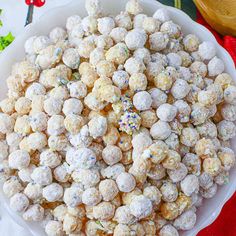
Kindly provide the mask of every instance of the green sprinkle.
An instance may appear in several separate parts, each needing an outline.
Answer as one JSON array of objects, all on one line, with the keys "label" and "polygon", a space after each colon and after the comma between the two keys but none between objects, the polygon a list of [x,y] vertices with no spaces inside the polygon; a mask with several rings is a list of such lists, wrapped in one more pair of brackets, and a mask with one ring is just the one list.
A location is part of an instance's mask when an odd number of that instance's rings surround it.
[{"label": "green sprinkle", "polygon": [[72,74],[72,80],[75,81],[79,81],[81,77],[79,73],[77,72],[76,72]]},{"label": "green sprinkle", "polygon": [[1,19],[0,22],[0,27],[4,26],[3,25]]},{"label": "green sprinkle", "polygon": [[4,50],[9,44],[11,44],[14,39],[14,37],[11,32],[9,33],[5,36],[0,36],[0,51]]},{"label": "green sprinkle", "polygon": [[0,9],[0,16],[2,13],[2,9]]}]

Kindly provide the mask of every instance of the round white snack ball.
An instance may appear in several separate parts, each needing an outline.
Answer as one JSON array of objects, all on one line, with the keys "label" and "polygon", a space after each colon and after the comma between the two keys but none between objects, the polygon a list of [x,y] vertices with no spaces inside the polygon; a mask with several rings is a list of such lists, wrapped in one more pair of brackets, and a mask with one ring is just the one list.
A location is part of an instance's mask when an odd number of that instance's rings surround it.
[{"label": "round white snack ball", "polygon": [[125,42],[127,46],[130,50],[135,50],[139,48],[143,48],[146,42],[147,38],[147,36],[144,30],[140,29],[134,29],[130,31],[129,31],[126,36],[125,38]]},{"label": "round white snack ball", "polygon": [[52,180],[52,176],[51,169],[49,167],[45,166],[39,166],[34,169],[32,174],[31,175],[32,180],[36,183],[40,185],[45,186],[51,184]]},{"label": "round white snack ball", "polygon": [[125,166],[124,168],[123,164],[119,164],[121,163],[117,164],[114,165],[110,166],[109,166],[104,169],[101,170],[101,173],[104,178],[106,177],[107,178],[116,180],[116,179],[120,173],[125,172]]},{"label": "round white snack ball", "polygon": [[34,164],[30,164],[27,168],[20,169],[18,172],[18,175],[21,181],[26,182],[32,182],[31,175],[33,171],[36,167]]},{"label": "round white snack ball", "polygon": [[65,135],[60,135],[58,136],[50,136],[48,139],[48,145],[51,150],[56,151],[61,151],[67,147],[68,145],[68,141]]},{"label": "round white snack ball", "polygon": [[199,46],[200,41],[199,40],[196,35],[190,34],[189,34],[185,36],[183,40],[184,47],[186,51],[191,52],[193,52],[197,50]]},{"label": "round white snack ball", "polygon": [[228,171],[229,170],[235,165],[235,155],[233,150],[229,148],[228,148],[224,147],[226,148],[221,148],[219,152],[218,153],[218,157],[221,161],[221,162],[224,167],[224,169]]},{"label": "round white snack ball", "polygon": [[17,150],[13,152],[9,155],[9,165],[12,169],[16,169],[20,170],[20,169],[28,167],[28,166],[30,162],[30,156],[28,152],[24,150]]},{"label": "round white snack ball", "polygon": [[80,169],[79,171],[75,171],[72,173],[72,177],[75,182],[81,182],[84,186],[85,189],[88,188],[96,186],[100,181],[100,175],[99,171],[93,168],[94,169]]},{"label": "round white snack ball", "polygon": [[146,90],[147,84],[147,76],[146,78],[145,74],[141,73],[135,73],[130,76],[129,83],[129,87],[132,91],[137,92],[141,91]]},{"label": "round white snack ball", "polygon": [[100,137],[104,135],[105,135],[105,134],[107,130],[107,119],[105,117],[101,116],[97,116],[93,118],[89,121],[88,125],[90,134],[93,138],[95,138]]},{"label": "round white snack ball", "polygon": [[64,204],[62,204],[53,209],[53,216],[54,216],[56,220],[63,221],[67,212],[68,209],[66,205]]},{"label": "round white snack ball", "polygon": [[143,47],[145,48],[138,48],[138,49],[134,51],[133,55],[135,58],[139,58],[141,60],[146,64],[150,62],[151,58],[150,52],[147,48]]},{"label": "round white snack ball", "polygon": [[142,133],[138,133],[140,134],[135,135],[132,140],[132,144],[133,148],[139,152],[140,153],[141,153],[152,144],[152,140],[149,134]]},{"label": "round white snack ball", "polygon": [[36,54],[40,53],[43,49],[47,48],[51,43],[51,41],[48,36],[38,36],[35,40],[34,38],[33,45],[33,49]]},{"label": "round white snack ball", "polygon": [[209,61],[208,66],[208,74],[209,76],[213,76],[213,77],[218,75],[222,73],[223,72],[225,68],[224,63],[222,60],[215,56],[216,57],[214,57]]},{"label": "round white snack ball", "polygon": [[221,114],[224,119],[230,121],[235,121],[236,119],[236,106],[234,105],[228,104],[224,104],[224,105],[221,111]]},{"label": "round white snack ball", "polygon": [[160,31],[164,33],[166,33],[172,38],[179,38],[181,34],[181,30],[180,26],[171,21],[166,21],[168,22],[164,22],[161,26]]},{"label": "round white snack ball", "polygon": [[130,174],[126,172],[123,172],[117,176],[116,181],[118,187],[121,192],[130,192],[135,188],[136,184],[135,178]]},{"label": "round white snack ball", "polygon": [[132,28],[132,21],[130,15],[126,12],[122,12],[115,17],[115,22],[118,27],[122,27],[126,29],[127,30],[133,29]]},{"label": "round white snack ball", "polygon": [[136,15],[142,12],[143,11],[141,6],[138,0],[129,0],[126,4],[126,8],[125,6],[126,11],[132,15]]},{"label": "round white snack ball", "polygon": [[137,73],[143,73],[145,69],[145,66],[142,60],[138,58],[131,57],[125,62],[124,66],[125,70],[131,75]]},{"label": "round white snack ball", "polygon": [[143,24],[144,20],[148,17],[147,16],[146,14],[141,14],[143,13],[139,14],[135,16],[134,15],[133,22],[133,28],[136,29],[143,29]]},{"label": "round white snack ball", "polygon": [[10,206],[13,211],[18,212],[22,212],[26,210],[29,205],[29,201],[25,194],[21,193],[17,193],[11,197],[10,200]]},{"label": "round white snack ball", "polygon": [[44,86],[42,84],[34,82],[35,83],[33,83],[28,87],[27,88],[25,93],[25,97],[31,100],[32,100],[34,96],[39,95],[44,95],[46,94],[46,90]]},{"label": "round white snack ball", "polygon": [[166,122],[160,120],[157,122],[151,127],[150,132],[151,136],[155,139],[159,139],[163,140],[167,138],[168,138],[168,137],[171,133],[171,129],[170,125]]},{"label": "round white snack ball", "polygon": [[80,115],[83,109],[83,104],[79,99],[73,98],[72,98],[65,100],[65,101],[63,105],[63,109],[62,110],[63,112],[66,116],[70,114],[79,115]]},{"label": "round white snack ball", "polygon": [[199,186],[204,189],[206,189],[210,188],[213,184],[213,177],[209,174],[205,172],[201,172],[203,173],[199,176],[198,181],[199,179]]},{"label": "round white snack ball", "polygon": [[217,184],[214,183],[212,186],[206,189],[200,188],[200,191],[199,191],[202,197],[208,199],[212,198],[216,194],[217,190],[218,189]]},{"label": "round white snack ball", "polygon": [[102,153],[102,157],[105,162],[109,165],[113,165],[119,162],[122,158],[122,153],[120,148],[114,145],[108,145],[103,149]]},{"label": "round white snack ball", "polygon": [[29,38],[25,41],[24,47],[26,54],[34,54],[35,52],[33,46],[34,41],[37,37],[35,36],[33,36]]},{"label": "round white snack ball", "polygon": [[162,23],[163,23],[170,20],[169,13],[168,15],[168,10],[164,8],[160,8],[153,14],[153,18],[157,19],[158,20]]},{"label": "round white snack ball", "polygon": [[3,99],[0,103],[0,107],[3,113],[6,113],[10,115],[13,113],[14,113],[15,109],[15,102],[16,102],[14,98],[7,98]]},{"label": "round white snack ball", "polygon": [[78,15],[73,15],[67,18],[66,27],[68,31],[71,31],[74,27],[75,26],[81,23],[81,17]]},{"label": "round white snack ball", "polygon": [[180,66],[181,66],[182,62],[182,58],[176,53],[169,53],[165,56],[167,56],[168,64],[170,66],[176,67],[176,68]]},{"label": "round white snack ball", "polygon": [[99,62],[100,61],[106,60],[105,59],[105,52],[103,48],[98,48],[98,47],[94,49],[90,54],[90,60],[89,58],[90,64],[93,64],[91,65],[96,66]]},{"label": "round white snack ball", "polygon": [[51,220],[49,221],[48,221],[45,227],[45,231],[48,236],[63,236],[64,234],[63,230],[63,226],[61,222],[55,220]]},{"label": "round white snack ball", "polygon": [[58,153],[53,151],[49,149],[48,149],[44,150],[44,151],[40,153],[40,164],[44,166],[49,166],[47,167],[53,168],[58,167],[56,166],[60,165],[61,161],[61,157]]},{"label": "round white snack ball", "polygon": [[87,94],[87,88],[85,84],[81,81],[77,81],[79,82],[74,82],[68,85],[68,88],[70,92],[70,95],[71,97],[80,99],[85,97]]},{"label": "round white snack ball", "polygon": [[[5,142],[1,141],[0,142],[0,161],[2,161],[8,157],[8,146],[9,144]],[[9,136],[8,139],[9,141]],[[13,132],[12,134],[14,134]]]},{"label": "round white snack ball", "polygon": [[224,98],[227,103],[234,105],[236,105],[236,87],[234,86],[228,86],[224,91]]},{"label": "round white snack ball", "polygon": [[104,220],[106,221],[111,219],[112,218],[113,218],[115,210],[115,206],[109,202],[102,202],[97,205],[93,207],[93,215],[96,219],[100,220]]},{"label": "round white snack ball", "polygon": [[150,199],[151,200],[153,204],[158,205],[161,201],[161,193],[157,187],[155,186],[149,186],[145,187],[143,191],[143,195]]},{"label": "round white snack ball", "polygon": [[171,89],[171,93],[174,97],[174,98],[178,99],[182,99],[186,97],[190,90],[190,86],[185,80],[181,79],[177,79],[174,83]]},{"label": "round white snack ball", "polygon": [[64,124],[64,117],[61,115],[53,115],[49,118],[47,126],[47,133],[50,135],[59,135],[63,133],[64,133],[65,129]]},{"label": "round white snack ball", "polygon": [[71,148],[67,150],[66,156],[66,160],[69,165],[74,168],[88,169],[94,166],[96,162],[96,156],[94,152],[91,149],[87,148]]},{"label": "round white snack ball", "polygon": [[153,33],[159,30],[160,24],[160,22],[156,19],[152,17],[145,17],[142,25],[142,28],[149,34]]},{"label": "round white snack ball", "polygon": [[102,13],[102,9],[101,2],[100,0],[86,0],[85,3],[85,7],[87,12],[89,16],[98,16]]},{"label": "round white snack ball", "polygon": [[192,147],[196,144],[199,139],[199,135],[196,129],[189,127],[185,127],[187,128],[183,128],[181,137],[180,138],[180,142],[186,146],[188,147]]},{"label": "round white snack ball", "polygon": [[130,208],[131,214],[135,216],[136,218],[141,219],[146,217],[150,215],[152,211],[152,202],[148,198],[143,195],[139,195],[134,197],[130,204]]},{"label": "round white snack ball", "polygon": [[23,190],[23,187],[19,181],[16,177],[11,177],[5,182],[4,183],[2,189],[3,189],[3,193],[9,198],[13,196],[14,194],[18,193]]},{"label": "round white snack ball", "polygon": [[99,192],[100,192],[102,196],[104,201],[110,201],[114,199],[117,195],[119,191],[119,190],[115,181],[110,179],[104,179],[106,180],[102,180],[99,184]]},{"label": "round white snack ball", "polygon": [[15,108],[16,112],[22,115],[27,114],[30,112],[31,108],[31,100],[25,97],[21,97],[16,101],[15,106]]},{"label": "round white snack ball", "polygon": [[129,76],[127,72],[123,70],[119,70],[117,71],[116,71],[113,73],[112,80],[115,85],[120,89],[127,89],[129,81]]},{"label": "round white snack ball", "polygon": [[152,88],[149,92],[152,98],[152,108],[156,108],[155,109],[159,107],[162,104],[166,103],[167,99],[167,97],[166,93],[165,93],[161,90],[157,88]]},{"label": "round white snack ball", "polygon": [[42,132],[40,131],[45,131],[47,128],[48,116],[43,112],[38,112],[29,116],[29,121],[32,131],[36,132],[37,131]]},{"label": "round white snack ball", "polygon": [[[72,31],[71,31],[69,36],[69,40],[75,43],[76,45],[76,42],[81,42],[85,32],[84,31],[84,22],[90,17],[87,17],[85,18],[81,21],[83,22],[73,27]],[[72,44],[74,47],[73,43],[69,43]],[[78,51],[77,52],[78,54]]]},{"label": "round white snack ball", "polygon": [[175,184],[173,184],[170,182],[164,182],[160,189],[162,197],[162,201],[163,200],[166,202],[173,202],[177,199],[178,195],[178,190]]},{"label": "round white snack ball", "polygon": [[25,188],[24,190],[24,194],[30,199],[34,201],[35,200],[37,200],[41,198],[42,196],[42,189],[41,185],[33,183],[29,183]]},{"label": "round white snack ball", "polygon": [[67,34],[65,30],[63,28],[59,27],[56,27],[52,30],[51,31],[49,35],[50,38],[53,43],[57,43],[58,42],[66,39],[67,38]]},{"label": "round white snack ball", "polygon": [[111,38],[117,43],[122,42],[124,41],[127,34],[127,30],[125,28],[119,27],[117,27],[113,29],[112,30],[110,33]]},{"label": "round white snack ball", "polygon": [[197,176],[193,175],[187,175],[181,182],[180,184],[181,188],[181,189],[186,196],[191,196],[194,192],[198,192],[199,188],[199,182]]},{"label": "round white snack ball", "polygon": [[109,35],[113,28],[115,28],[115,24],[114,20],[110,17],[102,17],[104,18],[99,18],[98,21],[98,31],[103,35]]},{"label": "round white snack ball", "polygon": [[98,204],[102,199],[102,197],[99,191],[94,187],[90,188],[89,188],[84,191],[82,195],[82,200],[83,204],[90,206],[94,206]]},{"label": "round white snack ball", "polygon": [[31,133],[27,138],[27,143],[30,149],[33,150],[40,150],[46,146],[47,144],[47,138],[45,134],[41,132],[34,132],[36,133]]},{"label": "round white snack ball", "polygon": [[0,132],[4,134],[10,133],[12,132],[14,127],[14,123],[15,123],[13,118],[10,116],[6,114],[2,113],[0,113]]},{"label": "round white snack ball", "polygon": [[143,91],[136,93],[133,98],[133,103],[134,105],[137,110],[142,111],[150,109],[152,102],[152,98],[150,94],[146,91]]},{"label": "round white snack ball", "polygon": [[216,57],[216,50],[215,46],[212,42],[208,41],[206,41],[200,44],[198,49],[198,53],[202,60],[209,60],[213,58],[215,55]]},{"label": "round white snack ball", "polygon": [[169,41],[169,39],[168,35],[161,32],[156,32],[152,34],[151,34],[149,38],[150,49],[156,51],[160,51],[166,48]]},{"label": "round white snack ball", "polygon": [[80,188],[76,186],[71,186],[70,188],[66,188],[64,192],[64,196],[63,199],[67,206],[74,208],[80,204],[82,203],[82,198],[83,190]]},{"label": "round white snack ball", "polygon": [[236,127],[234,123],[230,121],[224,120],[220,121],[217,125],[218,135],[218,137],[224,141],[226,141],[234,137],[236,133]]},{"label": "round white snack ball", "polygon": [[179,236],[179,234],[176,228],[170,224],[166,224],[168,225],[164,225],[161,229],[159,233],[159,236]]},{"label": "round white snack ball", "polygon": [[23,219],[27,221],[32,221],[30,222],[34,221],[38,222],[43,220],[44,216],[44,208],[39,205],[40,204],[37,204],[30,206],[24,213],[22,217],[23,217]]},{"label": "round white snack ball", "polygon": [[131,214],[129,206],[125,205],[123,206],[121,206],[117,208],[115,214],[114,218],[118,223],[123,224],[129,224],[134,220],[134,216]]},{"label": "round white snack ball", "polygon": [[62,57],[63,63],[72,69],[77,69],[79,66],[80,62],[80,58],[79,54],[77,50],[73,48],[69,48],[65,50]]},{"label": "round white snack ball", "polygon": [[157,115],[160,120],[163,121],[169,122],[173,120],[175,117],[177,113],[177,108],[174,106],[167,103],[161,105],[157,108],[156,113]]},{"label": "round white snack ball", "polygon": [[44,110],[49,116],[50,114],[50,116],[59,114],[61,112],[62,106],[63,101],[59,99],[56,99],[51,97],[47,99],[44,102]]},{"label": "round white snack ball", "polygon": [[173,183],[176,183],[184,179],[188,172],[188,170],[186,166],[184,164],[180,163],[179,162],[179,166],[176,169],[172,170],[167,170],[167,172],[169,176]]},{"label": "round white snack ball", "polygon": [[175,219],[174,224],[175,227],[180,230],[189,230],[193,228],[196,222],[196,217],[197,219],[195,212],[191,210],[189,210],[183,213],[177,218]]},{"label": "round white snack ball", "polygon": [[57,201],[61,199],[63,195],[63,187],[60,185],[56,183],[53,183],[43,188],[43,197],[49,202],[53,202]]}]

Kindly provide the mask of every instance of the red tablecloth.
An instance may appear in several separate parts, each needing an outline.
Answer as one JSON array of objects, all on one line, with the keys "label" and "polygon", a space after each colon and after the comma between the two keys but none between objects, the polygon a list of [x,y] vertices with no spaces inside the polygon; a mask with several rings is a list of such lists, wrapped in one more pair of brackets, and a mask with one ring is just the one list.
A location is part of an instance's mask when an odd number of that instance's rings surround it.
[{"label": "red tablecloth", "polygon": [[236,216],[236,192],[231,199],[226,203],[221,212],[218,218],[210,225],[199,233],[198,236],[236,236],[236,226],[235,222]]}]

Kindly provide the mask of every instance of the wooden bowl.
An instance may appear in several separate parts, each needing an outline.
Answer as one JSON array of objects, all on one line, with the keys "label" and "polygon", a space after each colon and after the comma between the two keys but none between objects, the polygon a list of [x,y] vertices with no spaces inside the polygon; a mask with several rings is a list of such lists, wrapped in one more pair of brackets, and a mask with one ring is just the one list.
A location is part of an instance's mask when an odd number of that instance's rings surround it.
[{"label": "wooden bowl", "polygon": [[236,36],[236,1],[234,0],[193,0],[197,7],[200,12],[209,25],[218,32],[223,35],[229,35]]}]

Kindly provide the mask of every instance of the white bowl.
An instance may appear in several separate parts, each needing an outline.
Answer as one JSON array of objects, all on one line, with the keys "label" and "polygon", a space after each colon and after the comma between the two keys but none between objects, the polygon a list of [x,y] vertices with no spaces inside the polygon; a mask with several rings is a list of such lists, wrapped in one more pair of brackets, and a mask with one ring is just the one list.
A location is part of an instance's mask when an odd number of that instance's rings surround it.
[{"label": "white bowl", "polygon": [[[68,5],[56,8],[47,13],[36,22],[27,26],[23,31],[8,48],[1,53],[0,60],[1,69],[0,71],[1,87],[0,100],[6,96],[7,89],[5,80],[11,72],[11,68],[14,63],[23,59],[24,55],[24,48],[23,46],[26,39],[34,35],[43,35],[48,34],[53,27],[60,26],[65,26],[66,19],[71,15],[78,14],[83,17],[87,14],[84,6],[85,0],[80,0],[78,1],[74,0]],[[228,53],[216,41],[213,35],[204,27],[195,22],[187,15],[183,12],[175,8],[166,6],[154,0],[141,0],[145,13],[151,16],[158,8],[164,8],[168,9],[172,19],[182,27],[184,33],[194,33],[203,41],[210,41],[214,43],[217,49],[217,54],[225,63],[225,71],[231,75],[236,81],[236,73],[233,61]],[[183,232],[181,235],[186,236],[194,236],[201,230],[213,222],[219,214],[223,206],[236,190],[236,167],[230,172],[230,183],[219,188],[219,189],[215,197],[204,202],[197,212],[198,218],[196,225],[192,230]],[[42,228],[38,223],[27,223],[18,215],[13,212],[9,209],[9,202],[1,192],[0,195],[0,199],[9,213],[15,220],[19,224],[25,228],[35,236],[44,236],[45,234]],[[125,4],[128,0],[102,0],[103,6],[107,14],[116,14],[125,8]],[[236,149],[236,137],[232,141],[232,145],[235,151]]]}]

